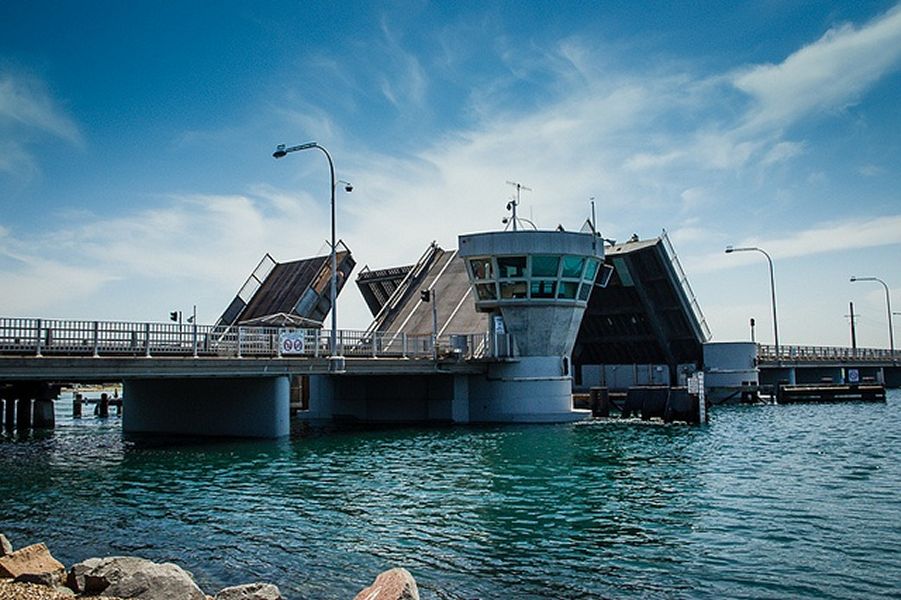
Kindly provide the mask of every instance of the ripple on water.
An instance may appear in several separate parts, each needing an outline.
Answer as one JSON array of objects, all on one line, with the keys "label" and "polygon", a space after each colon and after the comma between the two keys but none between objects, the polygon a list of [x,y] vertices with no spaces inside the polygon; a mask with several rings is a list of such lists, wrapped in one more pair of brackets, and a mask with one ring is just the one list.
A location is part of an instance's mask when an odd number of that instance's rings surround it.
[{"label": "ripple on water", "polygon": [[192,571],[206,591],[258,579],[275,581],[291,598],[349,597],[383,569],[400,563],[414,572],[426,598],[660,597],[675,598],[892,597],[901,581],[901,501],[898,494],[901,397],[893,391],[886,405],[864,404],[719,408],[709,426],[697,428],[613,421],[554,426],[410,428],[362,431],[322,431],[279,442],[132,440],[123,438],[117,420],[63,419],[52,435],[0,436],[0,464],[5,488],[0,500],[0,527],[18,544],[45,539],[59,558],[68,564],[89,556],[122,553],[176,561]]}]

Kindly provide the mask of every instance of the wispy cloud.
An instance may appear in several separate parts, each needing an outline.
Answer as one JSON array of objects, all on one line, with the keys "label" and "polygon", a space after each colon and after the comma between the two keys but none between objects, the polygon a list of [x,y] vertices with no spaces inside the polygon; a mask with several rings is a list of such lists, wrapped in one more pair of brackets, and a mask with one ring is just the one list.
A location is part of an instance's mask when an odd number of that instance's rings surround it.
[{"label": "wispy cloud", "polygon": [[405,49],[399,38],[399,34],[392,28],[386,17],[381,20],[381,31],[384,37],[377,46],[383,55],[384,66],[379,75],[380,89],[385,98],[398,109],[424,108],[426,94],[428,87],[428,79],[417,55]]},{"label": "wispy cloud", "polygon": [[30,128],[36,128],[76,144],[82,143],[82,137],[78,127],[53,100],[45,85],[37,78],[5,72],[0,74],[0,119],[15,122]]},{"label": "wispy cloud", "polygon": [[[844,220],[836,222],[823,222],[783,237],[762,238],[752,237],[739,240],[735,243],[735,247],[759,247],[764,249],[775,259],[783,259],[839,252],[845,253],[858,249],[901,244],[901,215],[887,215],[885,216]],[[755,259],[751,256],[725,256],[719,248],[716,254],[699,257],[692,261],[692,270],[697,273],[704,273],[737,267]]]},{"label": "wispy cloud", "polygon": [[883,15],[862,26],[842,25],[830,30],[815,42],[800,49],[778,64],[759,65],[739,70],[731,79],[735,87],[751,97],[755,104],[747,116],[744,125],[749,128],[781,127],[807,115],[843,108],[857,102],[863,93],[885,74],[896,69],[901,58],[901,7],[896,7]]},{"label": "wispy cloud", "polygon": [[29,143],[35,140],[38,134],[50,135],[80,147],[84,142],[82,134],[77,124],[53,98],[43,81],[31,75],[6,70],[0,72],[0,171],[15,175],[21,178],[28,179],[37,172],[37,161],[28,149]]}]

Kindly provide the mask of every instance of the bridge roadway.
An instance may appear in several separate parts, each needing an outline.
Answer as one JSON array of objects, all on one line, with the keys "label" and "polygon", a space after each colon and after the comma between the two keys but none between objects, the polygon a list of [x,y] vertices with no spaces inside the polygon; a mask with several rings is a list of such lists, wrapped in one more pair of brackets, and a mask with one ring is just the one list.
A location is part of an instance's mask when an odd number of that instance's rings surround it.
[{"label": "bridge roadway", "polygon": [[780,382],[797,383],[845,383],[858,381],[863,382],[870,381],[883,383],[888,387],[901,387],[901,352],[884,349],[810,346],[781,346],[778,356],[773,345],[758,345],[757,362],[760,384],[774,385]]},{"label": "bridge roadway", "polygon": [[238,378],[308,375],[425,375],[438,373],[457,374],[473,374],[486,372],[486,363],[478,361],[467,361],[454,358],[440,358],[436,361],[430,358],[345,357],[345,369],[337,373],[329,370],[329,359],[309,357],[196,358],[192,357],[129,357],[125,358],[78,356],[5,356],[0,356],[0,381],[33,381],[97,383],[137,379]]},{"label": "bridge roadway", "polygon": [[[313,329],[284,329],[268,327],[223,327],[161,323],[144,323],[0,318],[0,381],[35,381],[90,382],[132,379],[270,377],[285,375],[334,375],[328,355],[329,333]],[[339,373],[350,375],[378,375],[447,373],[460,374],[485,372],[486,366],[478,360],[484,357],[486,344],[483,334],[444,335],[434,343],[431,336],[392,335],[354,331],[339,331],[338,354],[344,358],[344,367]]]},{"label": "bridge roadway", "polygon": [[0,410],[5,426],[29,427],[31,420],[52,421],[54,389],[65,383],[122,382],[127,407],[123,412],[123,430],[127,433],[183,434],[274,438],[287,435],[290,429],[290,397],[296,388],[310,401],[307,417],[329,419],[333,417],[435,420],[469,422],[469,377],[484,377],[492,363],[485,334],[418,336],[339,331],[336,357],[329,357],[329,331],[262,327],[224,327],[171,324],[0,318]]}]

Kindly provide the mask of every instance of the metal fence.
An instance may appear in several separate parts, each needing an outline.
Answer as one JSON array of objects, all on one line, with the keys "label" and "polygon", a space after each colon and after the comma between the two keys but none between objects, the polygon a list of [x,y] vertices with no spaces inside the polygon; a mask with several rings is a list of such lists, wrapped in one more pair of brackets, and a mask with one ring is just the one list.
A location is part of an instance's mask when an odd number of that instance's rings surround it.
[{"label": "metal fence", "polygon": [[[219,326],[187,324],[11,318],[0,317],[0,354],[24,356],[167,357],[327,357],[330,353],[330,330],[265,327]],[[442,335],[435,341],[431,335],[413,336],[349,330],[340,330],[337,337],[337,355],[349,357],[430,359],[443,358],[471,359],[484,357],[489,346],[486,333]]]},{"label": "metal fence", "polygon": [[780,345],[778,357],[774,345],[759,344],[758,349],[758,361],[768,363],[787,362],[889,362],[901,360],[901,351],[895,351],[893,355],[889,349],[861,348],[814,346]]}]

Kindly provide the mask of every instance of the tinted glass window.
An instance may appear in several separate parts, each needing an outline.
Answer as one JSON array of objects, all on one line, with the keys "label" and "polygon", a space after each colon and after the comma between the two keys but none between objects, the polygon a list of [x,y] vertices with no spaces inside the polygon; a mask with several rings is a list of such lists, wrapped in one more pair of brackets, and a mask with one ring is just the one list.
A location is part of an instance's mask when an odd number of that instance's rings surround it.
[{"label": "tinted glass window", "polygon": [[568,256],[563,258],[562,278],[577,278],[581,277],[584,260],[582,257]]},{"label": "tinted glass window", "polygon": [[580,288],[579,293],[578,299],[581,301],[587,301],[590,295],[592,287],[592,283],[583,283]]},{"label": "tinted glass window", "polygon": [[560,285],[558,297],[565,299],[575,299],[579,285],[578,283],[574,282],[569,282],[565,281],[560,283]]},{"label": "tinted glass window", "polygon": [[475,280],[492,279],[493,277],[493,272],[492,263],[490,258],[474,258],[470,260],[470,264]]},{"label": "tinted glass window", "polygon": [[524,277],[526,268],[526,256],[507,256],[505,257],[498,257],[497,260],[500,278],[508,279]]},{"label": "tinted glass window", "polygon": [[596,275],[599,263],[595,260],[589,260],[585,271],[584,278],[587,281],[593,281]]},{"label": "tinted glass window", "polygon": [[492,284],[476,284],[476,289],[479,300],[493,300],[497,299],[497,295],[495,286],[492,282]]},{"label": "tinted glass window", "polygon": [[549,277],[556,278],[560,260],[560,256],[554,256],[536,255],[532,257],[532,262],[531,275],[534,277]]},{"label": "tinted glass window", "polygon": [[510,283],[503,283],[500,285],[501,299],[512,299],[527,298],[527,287],[526,282],[512,282]]},{"label": "tinted glass window", "polygon": [[556,289],[556,280],[533,280],[531,283],[531,298],[554,298]]}]

